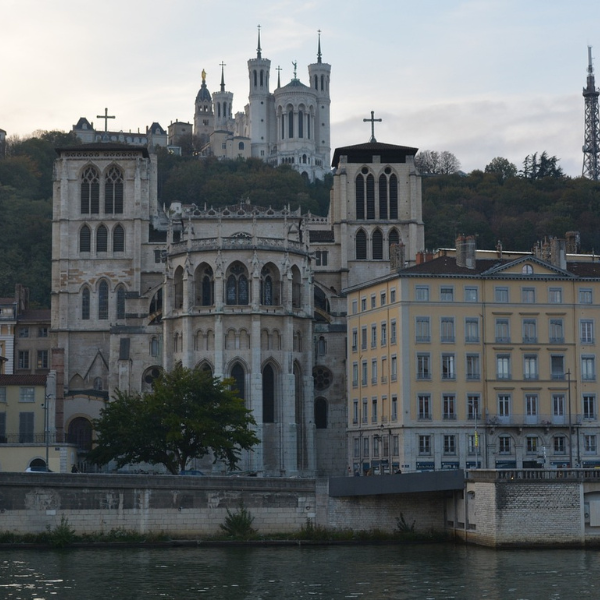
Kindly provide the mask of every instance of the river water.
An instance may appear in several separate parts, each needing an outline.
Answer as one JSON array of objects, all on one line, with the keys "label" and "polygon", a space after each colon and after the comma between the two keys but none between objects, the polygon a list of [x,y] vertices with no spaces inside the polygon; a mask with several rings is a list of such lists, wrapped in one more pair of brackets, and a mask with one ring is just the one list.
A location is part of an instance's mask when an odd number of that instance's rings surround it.
[{"label": "river water", "polygon": [[341,598],[362,600],[405,599],[439,600],[443,599],[544,600],[600,598],[600,550],[495,550],[452,544],[397,546],[237,547],[218,548],[84,549],[33,551],[2,551],[0,558],[0,600],[116,600],[159,599],[185,600],[202,598],[214,600],[319,599]]}]

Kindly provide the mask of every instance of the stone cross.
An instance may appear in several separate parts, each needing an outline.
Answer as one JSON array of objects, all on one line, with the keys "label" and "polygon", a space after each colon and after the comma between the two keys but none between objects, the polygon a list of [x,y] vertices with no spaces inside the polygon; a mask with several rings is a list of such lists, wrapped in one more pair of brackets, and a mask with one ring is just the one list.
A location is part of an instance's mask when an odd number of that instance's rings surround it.
[{"label": "stone cross", "polygon": [[97,118],[105,120],[105,129],[104,133],[106,134],[108,130],[107,131],[107,127],[108,119],[115,119],[115,116],[109,116],[108,114],[108,110],[109,109],[105,108],[105,114],[103,115],[97,115]]},{"label": "stone cross", "polygon": [[369,119],[363,119],[363,122],[371,122],[371,136],[370,143],[376,143],[376,140],[374,134],[374,123],[377,122],[382,122],[382,118],[376,119],[374,117],[374,111],[371,111],[371,118]]}]

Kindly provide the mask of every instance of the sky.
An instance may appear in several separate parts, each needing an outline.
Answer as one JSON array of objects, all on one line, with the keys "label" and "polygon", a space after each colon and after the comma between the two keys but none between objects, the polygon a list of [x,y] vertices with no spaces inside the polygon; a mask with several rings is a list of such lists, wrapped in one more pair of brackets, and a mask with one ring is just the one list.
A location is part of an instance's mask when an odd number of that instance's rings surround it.
[{"label": "sky", "polygon": [[157,121],[165,128],[174,120],[193,122],[193,105],[205,68],[210,92],[218,90],[224,61],[226,90],[234,93],[234,111],[243,110],[248,98],[247,60],[256,56],[258,24],[261,28],[262,56],[270,59],[272,88],[280,65],[282,86],[293,77],[292,61],[298,61],[298,79],[308,85],[307,65],[316,61],[318,30],[321,34],[322,61],[331,64],[331,144],[334,148],[370,141],[370,124],[362,121],[375,111],[376,141],[454,153],[466,172],[483,168],[499,155],[521,167],[525,155],[545,151],[558,157],[566,175],[581,176],[584,117],[582,90],[586,83],[588,59],[587,46],[591,44],[600,87],[600,1],[594,0],[343,0],[315,1],[257,0],[0,0],[0,130],[25,138],[37,130],[69,130],[82,115],[102,130],[104,122],[97,118],[106,109],[117,118],[109,121],[109,129],[136,132]]}]

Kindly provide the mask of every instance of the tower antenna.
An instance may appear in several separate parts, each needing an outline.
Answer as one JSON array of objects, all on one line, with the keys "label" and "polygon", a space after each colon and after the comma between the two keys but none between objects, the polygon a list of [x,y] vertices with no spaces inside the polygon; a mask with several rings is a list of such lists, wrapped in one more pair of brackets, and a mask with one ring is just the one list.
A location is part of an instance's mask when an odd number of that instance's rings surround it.
[{"label": "tower antenna", "polygon": [[583,148],[583,167],[582,174],[583,176],[596,181],[600,179],[600,136],[599,115],[598,98],[600,93],[595,86],[595,80],[592,59],[592,47],[588,45],[588,65],[587,86],[583,90],[583,94],[585,106],[585,136]]}]

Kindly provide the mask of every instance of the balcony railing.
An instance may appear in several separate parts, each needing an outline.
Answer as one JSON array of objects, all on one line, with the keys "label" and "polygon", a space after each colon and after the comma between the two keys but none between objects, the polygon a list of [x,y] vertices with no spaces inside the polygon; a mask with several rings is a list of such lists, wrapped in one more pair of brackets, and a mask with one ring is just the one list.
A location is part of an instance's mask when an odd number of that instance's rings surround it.
[{"label": "balcony railing", "polygon": [[[563,427],[568,427],[569,418],[567,414],[560,415],[546,414],[539,414],[533,415],[529,414],[518,413],[505,416],[489,415],[485,418],[485,424],[490,427],[524,427],[529,428],[533,427],[540,428]],[[572,426],[577,426],[582,424],[583,420],[583,415],[579,413],[571,413],[571,422]]]}]

